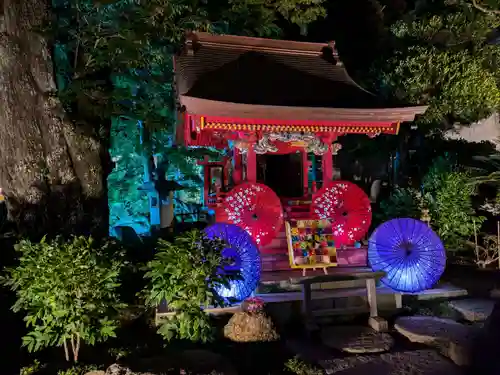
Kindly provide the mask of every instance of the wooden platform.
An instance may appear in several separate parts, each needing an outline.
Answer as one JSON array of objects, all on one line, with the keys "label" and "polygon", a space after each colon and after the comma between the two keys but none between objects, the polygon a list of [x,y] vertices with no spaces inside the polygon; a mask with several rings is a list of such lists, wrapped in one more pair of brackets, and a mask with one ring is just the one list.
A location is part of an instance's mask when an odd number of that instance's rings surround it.
[{"label": "wooden platform", "polygon": [[[456,298],[468,295],[467,294],[467,290],[448,284],[444,284],[444,285],[417,293],[400,293],[384,286],[379,286],[376,290],[378,295],[394,295],[399,294],[402,296],[414,296],[419,300],[428,300],[444,298]],[[316,300],[334,298],[342,298],[363,296],[366,292],[361,288],[354,288],[352,289],[343,289],[317,290],[312,292],[312,299]],[[296,301],[300,301],[302,298],[302,292],[284,292],[282,293],[272,293],[256,294],[257,297],[261,298],[267,303],[274,303]]]},{"label": "wooden platform", "polygon": [[[263,272],[260,285],[255,292],[255,296],[263,299],[265,303],[270,304],[297,302],[303,302],[303,296],[302,285],[306,279],[312,279],[323,274],[321,270],[310,271],[306,277],[302,276],[301,270],[288,270],[286,271],[273,271]],[[310,300],[332,300],[339,299],[365,297],[367,293],[364,280],[357,276],[372,272],[368,267],[340,267],[333,269],[329,277],[335,279],[336,274],[341,281],[322,282],[312,285]],[[448,284],[443,284],[431,289],[417,293],[400,293],[380,284],[375,288],[379,307],[383,309],[383,300],[391,302],[392,308],[402,308],[403,298],[410,298],[421,300],[456,298],[467,295],[467,290]],[[232,314],[241,310],[240,304],[224,308],[209,308],[205,310],[207,313],[216,315],[223,314]],[[173,315],[165,306],[159,306],[156,315],[157,323]]]},{"label": "wooden platform", "polygon": [[[279,281],[285,281],[298,282],[298,281],[317,276],[324,275],[323,271],[319,269],[315,271],[313,270],[308,270],[306,276],[302,276],[302,270],[298,269],[288,269],[290,270],[272,271],[266,271],[262,272],[261,279],[261,283],[271,283]],[[329,274],[336,275],[346,275],[356,273],[366,272],[370,272],[372,270],[367,267],[333,267],[328,269]]]},{"label": "wooden platform", "polygon": [[[277,293],[298,291],[301,290],[301,281],[323,275],[324,275],[323,270],[308,270],[305,276],[302,275],[302,269],[275,271],[266,271],[262,272],[261,281],[259,286],[256,291],[257,294]],[[370,272],[372,270],[366,267],[365,267],[330,267],[327,274],[346,278],[347,276]],[[335,285],[331,283],[323,283],[315,285],[313,289],[350,288],[360,287],[365,284],[354,278],[351,280],[346,280],[341,283],[343,284]]]}]

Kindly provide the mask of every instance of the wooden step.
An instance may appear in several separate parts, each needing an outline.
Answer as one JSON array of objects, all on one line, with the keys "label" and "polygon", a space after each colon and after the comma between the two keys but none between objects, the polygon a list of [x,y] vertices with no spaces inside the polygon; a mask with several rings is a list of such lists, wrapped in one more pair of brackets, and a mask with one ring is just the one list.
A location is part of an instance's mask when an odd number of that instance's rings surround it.
[{"label": "wooden step", "polygon": [[261,263],[262,271],[290,270],[289,257],[287,253],[283,253],[281,254],[275,254],[271,255],[267,254],[261,254]]},{"label": "wooden step", "polygon": [[286,239],[286,232],[284,227],[283,230],[277,233],[276,237],[274,238]]},{"label": "wooden step", "polygon": [[309,212],[292,212],[288,214],[288,217],[293,220],[310,220],[311,218],[311,216]]},{"label": "wooden step", "polygon": [[291,269],[290,264],[288,259],[284,260],[282,260],[270,262],[262,262],[261,267],[261,271],[265,272],[270,271],[284,271],[289,270]]},{"label": "wooden step", "polygon": [[282,253],[280,254],[265,254],[261,255],[261,263],[271,263],[275,262],[284,261],[288,262],[289,261],[289,257],[287,253]]},{"label": "wooden step", "polygon": [[[285,247],[281,248],[274,248],[261,253],[261,261],[264,266],[263,269],[267,271],[274,270],[283,270],[290,269],[289,260],[288,249]],[[367,248],[362,248],[358,249],[354,248],[348,248],[344,250],[338,249],[337,252],[337,261],[338,267],[366,267],[368,263],[367,260]]]},{"label": "wooden step", "polygon": [[269,245],[263,246],[260,250],[261,253],[271,253],[280,252],[284,248],[286,253],[288,246],[287,239],[286,237],[282,237],[280,238],[275,238]]}]

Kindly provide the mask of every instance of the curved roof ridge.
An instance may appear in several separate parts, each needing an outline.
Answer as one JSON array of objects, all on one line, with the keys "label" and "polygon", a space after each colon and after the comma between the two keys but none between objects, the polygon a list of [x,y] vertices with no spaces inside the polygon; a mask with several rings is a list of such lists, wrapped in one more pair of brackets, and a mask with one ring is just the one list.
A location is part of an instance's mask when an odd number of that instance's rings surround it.
[{"label": "curved roof ridge", "polygon": [[325,49],[330,49],[334,57],[338,60],[338,53],[335,47],[335,42],[323,43],[307,42],[255,37],[228,35],[230,34],[213,34],[205,32],[187,32],[185,41],[186,45],[192,45],[199,44],[209,46],[216,46],[220,48],[235,49],[240,49],[248,51],[256,51],[282,53],[296,55],[321,56],[325,53]]}]

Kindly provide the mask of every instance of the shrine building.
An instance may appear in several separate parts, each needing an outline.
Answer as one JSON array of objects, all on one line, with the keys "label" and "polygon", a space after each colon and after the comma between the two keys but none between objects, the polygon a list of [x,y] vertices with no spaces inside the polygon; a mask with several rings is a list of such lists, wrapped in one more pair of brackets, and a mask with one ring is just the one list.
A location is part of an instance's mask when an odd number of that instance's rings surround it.
[{"label": "shrine building", "polygon": [[[189,33],[181,51],[175,58],[175,76],[179,110],[176,137],[178,143],[190,147],[212,147],[228,150],[227,157],[221,162],[204,161],[204,205],[210,209],[216,209],[233,188],[243,183],[260,183],[272,189],[281,200],[285,219],[309,218],[311,197],[318,189],[334,179],[334,157],[341,147],[340,136],[348,134],[363,134],[372,137],[382,134],[397,134],[403,123],[412,121],[426,110],[426,106],[385,107],[383,101],[354,82],[340,60],[333,43],[312,43],[201,33]],[[290,268],[283,231],[276,232],[276,241],[261,248],[262,266],[264,271],[286,270]],[[359,254],[358,265],[366,265],[366,255]],[[348,262],[357,260],[339,259],[339,265]],[[318,173],[309,173],[313,166]]]}]

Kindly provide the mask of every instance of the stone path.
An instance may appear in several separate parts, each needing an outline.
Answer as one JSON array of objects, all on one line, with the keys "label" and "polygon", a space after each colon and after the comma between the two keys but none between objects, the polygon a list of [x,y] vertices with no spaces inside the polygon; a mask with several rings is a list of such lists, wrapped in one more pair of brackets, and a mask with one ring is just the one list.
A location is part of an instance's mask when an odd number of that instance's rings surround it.
[{"label": "stone path", "polygon": [[[293,341],[287,340],[287,346],[290,351],[306,361],[317,364],[324,369],[327,374],[344,375],[465,375],[463,368],[441,355],[434,349],[409,349],[401,348],[396,352],[357,355],[341,354],[331,350],[325,344],[321,344],[315,340],[306,340],[298,339]],[[349,327],[323,327],[321,336],[324,342],[329,341],[331,345],[332,337],[326,337]],[[363,336],[367,331],[358,329],[356,337]],[[343,341],[334,342],[335,347]],[[347,329],[340,335],[347,334]],[[354,328],[365,328],[363,327],[350,327]]]},{"label": "stone path", "polygon": [[464,325],[449,319],[445,319],[425,316],[413,316],[411,317],[401,317],[397,319],[394,326],[395,330],[404,336],[412,342],[430,345],[436,348],[445,356],[449,358],[458,365],[462,366],[470,364],[471,350],[471,346],[475,341],[479,331],[476,327]]},{"label": "stone path", "polygon": [[321,339],[326,346],[346,352],[358,354],[363,353],[378,353],[388,351],[393,346],[394,340],[390,334],[377,332],[370,328],[361,326],[333,326],[329,327],[326,327],[321,330]]},{"label": "stone path", "polygon": [[414,351],[407,351],[374,355],[356,356],[320,361],[320,365],[324,368],[327,374],[346,375],[464,375],[463,370],[441,356],[436,351],[430,350],[418,350]]},{"label": "stone path", "polygon": [[449,306],[456,310],[462,315],[465,320],[472,322],[478,322],[485,321],[492,313],[495,301],[484,299],[465,299],[463,300],[457,300],[449,302]]}]

